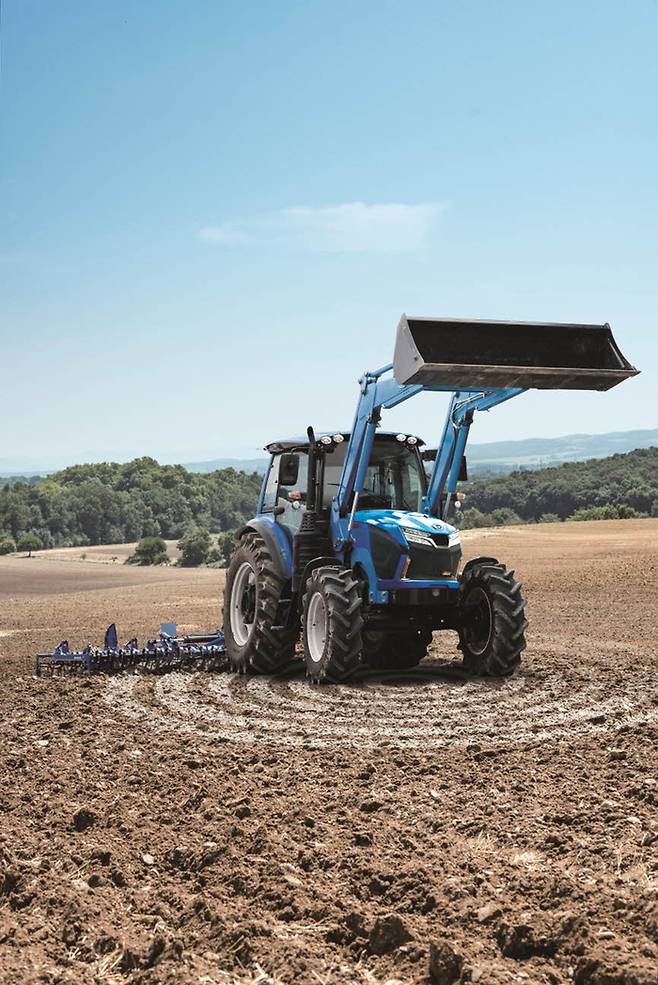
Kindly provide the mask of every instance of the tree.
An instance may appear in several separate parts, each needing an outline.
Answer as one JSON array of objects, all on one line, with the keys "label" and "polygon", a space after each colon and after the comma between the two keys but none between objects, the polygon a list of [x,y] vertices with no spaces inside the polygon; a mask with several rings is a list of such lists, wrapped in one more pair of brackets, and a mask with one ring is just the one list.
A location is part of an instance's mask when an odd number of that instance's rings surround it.
[{"label": "tree", "polygon": [[162,538],[155,536],[146,536],[141,539],[137,545],[134,553],[127,559],[126,563],[144,566],[166,564],[169,560],[166,543]]},{"label": "tree", "polygon": [[17,550],[22,552],[27,551],[30,558],[32,555],[32,551],[41,549],[43,545],[41,538],[35,533],[30,531],[22,534],[18,539],[17,546]]},{"label": "tree", "polygon": [[622,519],[638,518],[640,515],[631,507],[624,504],[617,506],[608,503],[607,505],[597,506],[586,508],[582,508],[576,511],[567,519],[575,521]]},{"label": "tree", "polygon": [[217,548],[221,554],[221,558],[227,567],[230,562],[231,557],[235,548],[235,537],[232,530],[219,534],[217,541]]},{"label": "tree", "polygon": [[211,545],[211,537],[207,530],[200,528],[192,528],[182,537],[178,543],[178,547],[181,554],[180,562],[182,566],[198,566],[206,561]]},{"label": "tree", "polygon": [[491,514],[491,526],[505,526],[513,524],[520,524],[524,522],[520,516],[513,510],[507,507],[502,507],[494,510]]},{"label": "tree", "polygon": [[16,543],[10,535],[0,535],[0,555],[4,555],[16,552]]},{"label": "tree", "polygon": [[488,526],[490,517],[479,510],[472,507],[461,511],[456,518],[461,529],[467,529]]}]

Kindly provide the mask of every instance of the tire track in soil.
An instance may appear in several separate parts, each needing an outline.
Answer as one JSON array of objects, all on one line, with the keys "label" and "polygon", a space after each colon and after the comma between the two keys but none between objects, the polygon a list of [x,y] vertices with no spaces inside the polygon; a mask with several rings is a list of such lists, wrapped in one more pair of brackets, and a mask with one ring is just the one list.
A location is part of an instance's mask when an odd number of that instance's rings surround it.
[{"label": "tire track in soil", "polygon": [[[427,664],[412,672],[379,674],[362,671],[353,684],[314,686],[307,681],[298,665],[282,677],[246,677],[234,674],[173,673],[155,679],[133,676],[110,678],[103,699],[116,712],[162,729],[226,741],[323,748],[340,747],[459,748],[475,743],[489,748],[605,733],[624,726],[658,721],[658,705],[651,695],[658,686],[658,675],[651,665],[639,662],[617,674],[614,664],[603,662],[598,674],[557,666],[523,669],[512,678],[494,681],[468,678],[458,665]],[[545,639],[543,654],[548,657],[564,648]],[[600,649],[615,655],[624,645],[610,642]]]}]

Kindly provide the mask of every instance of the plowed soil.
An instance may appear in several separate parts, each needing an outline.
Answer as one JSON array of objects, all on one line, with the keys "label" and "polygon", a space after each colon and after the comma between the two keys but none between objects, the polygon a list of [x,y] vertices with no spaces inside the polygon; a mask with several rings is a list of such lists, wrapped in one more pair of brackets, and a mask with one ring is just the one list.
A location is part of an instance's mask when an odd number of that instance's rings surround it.
[{"label": "plowed soil", "polygon": [[281,678],[243,678],[221,672],[83,679],[35,679],[31,655],[67,637],[74,647],[101,640],[106,624],[117,620],[121,638],[154,635],[161,620],[175,620],[185,632],[217,627],[223,572],[137,569],[88,561],[0,558],[0,982],[269,983],[576,983],[580,985],[655,985],[658,980],[658,520],[545,525],[477,533],[465,541],[465,558],[485,553],[504,560],[524,582],[530,627],[523,669],[506,681],[467,678],[456,661],[454,635],[435,636],[430,659],[414,675],[363,675],[350,686],[311,687],[297,665]]}]

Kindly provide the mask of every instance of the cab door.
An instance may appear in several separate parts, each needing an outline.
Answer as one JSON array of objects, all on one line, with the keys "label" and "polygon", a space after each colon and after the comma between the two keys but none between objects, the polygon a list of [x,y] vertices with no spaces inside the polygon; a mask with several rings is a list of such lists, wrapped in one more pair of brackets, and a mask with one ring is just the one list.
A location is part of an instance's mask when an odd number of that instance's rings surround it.
[{"label": "cab door", "polygon": [[293,535],[298,531],[306,505],[308,478],[308,455],[305,450],[279,453],[273,457],[264,490],[261,512],[273,512],[277,507],[275,520]]}]

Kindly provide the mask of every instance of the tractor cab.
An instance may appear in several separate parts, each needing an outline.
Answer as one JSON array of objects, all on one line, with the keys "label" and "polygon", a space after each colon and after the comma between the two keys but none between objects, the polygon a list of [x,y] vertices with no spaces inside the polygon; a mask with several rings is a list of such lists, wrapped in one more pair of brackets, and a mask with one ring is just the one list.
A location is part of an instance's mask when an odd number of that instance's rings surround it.
[{"label": "tractor cab", "polygon": [[[318,512],[328,512],[339,489],[349,440],[349,432],[319,434],[312,443],[308,437],[294,437],[272,442],[265,447],[272,457],[261,495],[259,513],[275,513],[277,521],[294,533],[300,528],[303,515],[309,503],[313,502]],[[381,432],[376,435],[357,505],[360,520],[366,512],[418,512],[427,490],[427,479],[420,451],[425,442],[417,436],[393,432]],[[309,489],[309,478],[314,487]]]},{"label": "tractor cab", "polygon": [[461,555],[459,532],[444,520],[429,515],[424,505],[429,487],[421,452],[424,441],[417,436],[396,432],[376,432],[368,461],[345,515],[337,517],[339,493],[345,478],[349,433],[341,432],[279,440],[266,446],[272,456],[269,471],[264,481],[259,512],[281,543],[287,542],[289,563],[285,568],[294,588],[303,586],[308,574],[307,566],[316,559],[338,553],[358,571],[364,597],[374,606],[394,600],[406,606],[414,590],[416,598],[438,599],[459,589],[456,575]]}]

